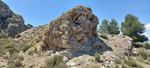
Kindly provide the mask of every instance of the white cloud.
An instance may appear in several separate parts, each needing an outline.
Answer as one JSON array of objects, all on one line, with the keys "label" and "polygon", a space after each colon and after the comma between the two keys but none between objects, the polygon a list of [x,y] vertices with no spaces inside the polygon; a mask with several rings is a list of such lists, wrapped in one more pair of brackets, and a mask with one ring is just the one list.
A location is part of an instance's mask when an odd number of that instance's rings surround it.
[{"label": "white cloud", "polygon": [[143,33],[146,37],[148,37],[150,41],[150,23],[145,26],[146,27],[146,31],[147,32]]},{"label": "white cloud", "polygon": [[146,28],[146,30],[150,30],[150,23],[145,26]]},{"label": "white cloud", "polygon": [[146,31],[144,34],[145,36],[149,38],[150,41],[150,31]]}]

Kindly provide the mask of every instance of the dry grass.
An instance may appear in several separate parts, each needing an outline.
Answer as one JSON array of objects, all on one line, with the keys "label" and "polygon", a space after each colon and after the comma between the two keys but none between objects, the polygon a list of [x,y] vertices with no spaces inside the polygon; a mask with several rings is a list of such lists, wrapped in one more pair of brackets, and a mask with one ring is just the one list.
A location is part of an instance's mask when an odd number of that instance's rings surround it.
[{"label": "dry grass", "polygon": [[21,64],[22,60],[16,60],[14,63],[15,67],[19,67],[22,66],[22,62]]},{"label": "dry grass", "polygon": [[124,63],[129,66],[128,68],[132,67],[135,68],[143,68],[143,67],[136,63],[136,61],[131,58],[127,58],[129,59],[124,59]]},{"label": "dry grass", "polygon": [[8,63],[9,65],[13,65],[14,67],[18,67],[22,66],[22,63],[21,62],[25,59],[21,56],[17,56],[19,55],[16,53],[12,55],[11,58],[8,59]]},{"label": "dry grass", "polygon": [[142,58],[146,60],[149,56],[150,58],[150,53],[143,49],[141,49],[138,51],[138,55]]},{"label": "dry grass", "polygon": [[4,39],[0,39],[0,56],[2,56],[8,52],[11,54],[11,55],[19,50],[19,48],[16,48],[19,46],[15,44],[18,44],[11,38],[2,38]]},{"label": "dry grass", "polygon": [[100,68],[100,65],[94,64],[87,65],[89,64],[85,65],[87,66],[83,66],[80,68]]},{"label": "dry grass", "polygon": [[9,65],[9,66],[5,68],[15,68],[15,66],[13,65]]},{"label": "dry grass", "polygon": [[19,54],[15,53],[12,55],[11,56],[8,60],[8,64],[13,64],[15,59],[17,59],[18,55]]},{"label": "dry grass", "polygon": [[[4,58],[4,59],[8,59],[8,64],[9,64],[8,68],[15,68],[16,65],[16,67],[21,66],[21,62],[23,59],[23,57],[19,56],[18,55],[19,51],[23,49],[21,48],[27,45],[27,41],[20,42],[15,40],[11,38],[2,38],[4,39],[0,39],[0,56]],[[9,57],[5,55],[8,51],[10,54],[10,58],[7,58]],[[26,48],[25,50],[27,50]]]},{"label": "dry grass", "polygon": [[150,52],[149,52],[142,48],[142,50],[141,48],[138,52],[138,55],[136,59],[140,62],[144,64],[149,64],[150,66]]},{"label": "dry grass", "polygon": [[60,63],[55,66],[52,68],[70,68],[64,63]]},{"label": "dry grass", "polygon": [[117,58],[115,58],[114,62],[117,64],[121,64],[122,63],[121,59]]}]

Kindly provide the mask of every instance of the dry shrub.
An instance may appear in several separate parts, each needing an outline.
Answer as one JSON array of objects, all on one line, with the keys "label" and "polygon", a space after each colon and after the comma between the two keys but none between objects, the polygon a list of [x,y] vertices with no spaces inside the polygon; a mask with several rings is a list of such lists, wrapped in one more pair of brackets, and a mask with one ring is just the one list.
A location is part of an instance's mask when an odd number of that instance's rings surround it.
[{"label": "dry shrub", "polygon": [[19,67],[22,66],[22,62],[21,64],[22,60],[16,60],[14,63],[15,67]]},{"label": "dry shrub", "polygon": [[117,64],[121,64],[121,62],[122,64],[121,59],[117,58],[113,61]]},{"label": "dry shrub", "polygon": [[54,68],[69,68],[64,62],[62,63],[60,63],[53,67]]}]

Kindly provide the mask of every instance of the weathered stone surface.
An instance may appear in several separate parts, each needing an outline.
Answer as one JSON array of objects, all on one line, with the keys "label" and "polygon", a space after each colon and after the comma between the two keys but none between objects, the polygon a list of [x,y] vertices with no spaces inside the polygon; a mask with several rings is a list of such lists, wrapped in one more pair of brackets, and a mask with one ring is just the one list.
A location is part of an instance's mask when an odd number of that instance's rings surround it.
[{"label": "weathered stone surface", "polygon": [[107,36],[107,39],[100,38],[102,39],[100,40],[104,40],[102,41],[107,45],[112,48],[116,55],[117,56],[120,58],[124,58],[125,57],[124,52],[128,52],[130,56],[132,53],[133,46],[132,43],[132,38],[128,37],[129,36],[119,35],[115,35],[113,36],[108,34],[104,34]]},{"label": "weathered stone surface", "polygon": [[3,2],[0,0],[0,38],[3,37],[10,36],[11,37],[15,37],[16,34],[17,36],[17,34],[22,32],[28,29],[27,28],[27,27],[24,23],[23,17],[20,15],[13,13],[13,11],[11,11],[9,7],[7,6],[9,5],[7,5]]},{"label": "weathered stone surface", "polygon": [[59,17],[54,20],[51,21],[48,28],[44,31],[44,33],[42,37],[42,43],[43,41],[46,47],[52,47],[50,46],[55,47],[53,46],[60,48],[70,49],[79,51],[83,51],[90,50],[90,49],[99,47],[100,48],[104,45],[100,39],[99,40],[98,35],[96,29],[99,22],[98,18],[88,10],[84,7],[82,6],[78,6],[64,13]]},{"label": "weathered stone surface", "polygon": [[101,64],[96,62],[94,57],[93,56],[85,55],[81,55],[83,56],[75,57],[73,59],[69,60],[70,61],[66,63],[69,67],[70,68],[100,68],[102,65]]}]

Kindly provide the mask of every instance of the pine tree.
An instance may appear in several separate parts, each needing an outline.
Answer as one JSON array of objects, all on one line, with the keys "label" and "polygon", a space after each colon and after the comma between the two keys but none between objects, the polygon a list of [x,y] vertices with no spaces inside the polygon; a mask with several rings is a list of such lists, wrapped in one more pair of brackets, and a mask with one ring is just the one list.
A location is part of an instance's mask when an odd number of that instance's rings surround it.
[{"label": "pine tree", "polygon": [[114,19],[112,19],[110,23],[109,21],[108,30],[110,34],[119,34],[120,33],[118,24],[116,20]]},{"label": "pine tree", "polygon": [[121,30],[123,35],[126,35],[132,38],[134,42],[143,42],[148,40],[149,39],[145,36],[140,34],[143,34],[145,32],[145,28],[144,24],[142,24],[139,20],[138,22],[138,17],[137,17],[133,15],[129,14],[125,16],[125,21],[121,23]]},{"label": "pine tree", "polygon": [[101,26],[100,24],[100,29],[99,29],[101,33],[108,33],[108,20],[104,19],[102,22]]}]

